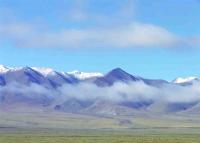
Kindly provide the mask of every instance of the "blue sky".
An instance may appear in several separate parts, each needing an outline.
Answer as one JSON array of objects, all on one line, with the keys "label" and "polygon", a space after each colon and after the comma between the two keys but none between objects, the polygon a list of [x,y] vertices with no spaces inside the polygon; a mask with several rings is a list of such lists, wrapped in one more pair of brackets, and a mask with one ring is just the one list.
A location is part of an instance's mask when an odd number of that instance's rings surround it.
[{"label": "blue sky", "polygon": [[99,71],[105,73],[115,67],[120,67],[130,73],[149,78],[161,78],[171,80],[179,76],[200,76],[200,27],[200,1],[196,0],[183,0],[179,1],[169,0],[162,1],[158,0],[67,0],[41,0],[0,0],[0,64],[8,66],[28,66],[51,67],[57,70],[70,71],[74,70],[89,71]]}]

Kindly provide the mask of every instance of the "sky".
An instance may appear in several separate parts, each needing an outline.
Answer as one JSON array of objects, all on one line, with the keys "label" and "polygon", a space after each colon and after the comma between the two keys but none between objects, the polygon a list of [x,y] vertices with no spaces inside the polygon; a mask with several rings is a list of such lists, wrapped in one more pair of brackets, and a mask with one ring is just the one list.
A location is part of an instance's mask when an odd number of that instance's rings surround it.
[{"label": "sky", "polygon": [[177,77],[196,76],[200,76],[200,27],[200,0],[164,0],[166,1],[157,0],[64,0],[0,0],[0,64],[12,67],[26,66],[37,67],[50,67],[60,71],[67,71],[78,70],[87,72],[92,71],[97,71],[105,73],[114,68],[119,67],[132,74],[141,76],[147,78],[154,78],[172,80]]}]

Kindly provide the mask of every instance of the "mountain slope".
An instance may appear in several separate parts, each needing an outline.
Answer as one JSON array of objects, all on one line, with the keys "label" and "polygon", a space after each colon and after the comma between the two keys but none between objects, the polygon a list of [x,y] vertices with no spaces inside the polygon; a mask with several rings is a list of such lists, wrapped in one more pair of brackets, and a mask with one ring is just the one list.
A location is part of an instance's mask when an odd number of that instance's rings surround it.
[{"label": "mountain slope", "polygon": [[115,68],[117,69],[114,69],[107,74],[105,76],[96,78],[97,79],[93,82],[97,85],[100,86],[110,86],[114,84],[116,82],[123,82],[127,83],[131,81],[139,81],[140,79],[140,78],[132,76],[132,75],[126,72],[120,68]]},{"label": "mountain slope", "polygon": [[100,77],[97,77],[95,81],[94,79],[94,83],[99,86],[110,86],[114,84],[116,82],[122,82],[126,83],[133,82],[139,82],[137,81],[143,82],[148,85],[153,86],[159,86],[157,87],[164,85],[162,84],[167,84],[168,82],[164,80],[161,80],[147,79],[137,76],[134,76],[126,72],[120,68],[115,68],[117,69],[114,69],[108,73],[104,76]]},{"label": "mountain slope", "polygon": [[[160,80],[148,79],[132,75],[119,68],[114,69],[104,75],[97,73],[86,73],[80,72],[76,73],[62,72],[58,72],[48,68],[33,68],[29,67],[19,68],[8,68],[4,66],[0,66],[0,110],[5,107],[10,109],[24,106],[26,107],[30,106],[33,108],[37,108],[41,107],[42,109],[60,112],[66,112],[84,114],[90,114],[94,115],[99,114],[122,115],[132,115],[139,112],[144,112],[148,114],[160,113],[165,114],[165,113],[190,112],[194,114],[199,112],[200,94],[198,85],[192,86],[194,82],[200,81],[196,78],[189,78],[189,80],[177,80],[173,82],[168,82],[164,80]],[[170,97],[175,96],[175,100],[166,100]],[[191,96],[191,99],[187,98]]]}]

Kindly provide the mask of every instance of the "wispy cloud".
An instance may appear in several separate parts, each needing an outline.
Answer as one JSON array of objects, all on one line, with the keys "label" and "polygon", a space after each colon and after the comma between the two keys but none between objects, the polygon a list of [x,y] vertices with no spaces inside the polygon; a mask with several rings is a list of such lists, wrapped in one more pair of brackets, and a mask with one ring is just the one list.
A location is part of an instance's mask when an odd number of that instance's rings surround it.
[{"label": "wispy cloud", "polygon": [[[1,13],[1,17],[3,17],[2,22],[0,22],[0,44],[4,42],[4,41],[8,41],[17,47],[34,48],[104,48],[153,48],[157,47],[162,48],[175,48],[179,47],[186,46],[196,47],[200,45],[200,36],[185,37],[171,31],[164,27],[155,24],[138,22],[135,18],[135,14],[137,13],[137,0],[126,0],[122,2],[121,1],[105,0],[100,1],[86,0],[77,0],[73,1],[66,1],[66,6],[65,10],[63,5],[58,13],[57,17],[62,17],[64,20],[63,22],[77,23],[82,26],[78,27],[74,26],[62,26],[58,28],[50,28],[52,23],[46,23],[46,26],[39,24],[32,23],[27,21],[19,20],[14,12],[7,10]],[[98,5],[101,6],[94,7]],[[60,20],[59,18],[55,20]],[[9,16],[6,14],[9,13]],[[67,8],[67,4],[69,5]]]},{"label": "wispy cloud", "polygon": [[56,32],[49,30],[42,31],[40,28],[35,26],[28,23],[12,23],[4,25],[1,25],[0,32],[1,38],[7,39],[9,40],[18,47],[33,47],[56,48],[60,47],[65,48],[70,48],[101,47],[115,47],[119,48],[142,47],[152,47],[156,46],[165,47],[172,47],[177,45],[181,43],[182,41],[181,37],[161,27],[155,25],[138,23],[135,22],[130,24],[122,26],[110,28],[98,28],[76,29],[62,29]]},{"label": "wispy cloud", "polygon": [[129,22],[135,17],[136,9],[136,0],[126,0],[122,1],[114,0],[116,1],[110,0],[103,0],[99,1],[89,0],[74,0],[68,9],[64,9],[60,10],[59,16],[68,21],[78,22],[95,23],[95,25],[110,25],[114,24],[116,25]]}]

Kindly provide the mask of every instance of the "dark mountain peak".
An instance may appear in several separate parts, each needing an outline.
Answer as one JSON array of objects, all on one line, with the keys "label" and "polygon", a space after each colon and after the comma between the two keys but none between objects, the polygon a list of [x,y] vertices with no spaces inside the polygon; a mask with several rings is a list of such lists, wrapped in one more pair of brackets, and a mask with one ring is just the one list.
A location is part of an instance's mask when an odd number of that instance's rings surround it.
[{"label": "dark mountain peak", "polygon": [[117,75],[115,76],[124,75],[130,75],[130,74],[126,72],[122,69],[120,68],[116,68],[112,70],[106,75]]},{"label": "dark mountain peak", "polygon": [[104,76],[108,78],[111,77],[109,78],[114,78],[114,79],[123,81],[132,80],[137,80],[137,77],[134,76],[128,73],[120,68],[116,68],[114,69]]},{"label": "dark mountain peak", "polygon": [[118,67],[115,68],[110,71],[121,71],[125,72],[122,68]]},{"label": "dark mountain peak", "polygon": [[126,72],[122,69],[118,67],[113,69],[107,74],[121,73],[123,74],[124,73],[128,73]]},{"label": "dark mountain peak", "polygon": [[114,83],[119,81],[120,82],[124,82],[126,83],[132,81],[137,81],[141,79],[137,77],[135,77],[132,75],[126,72],[120,68],[116,68],[114,69],[109,72],[103,77],[97,78],[95,81],[95,83],[99,86],[104,86],[113,85]]}]

